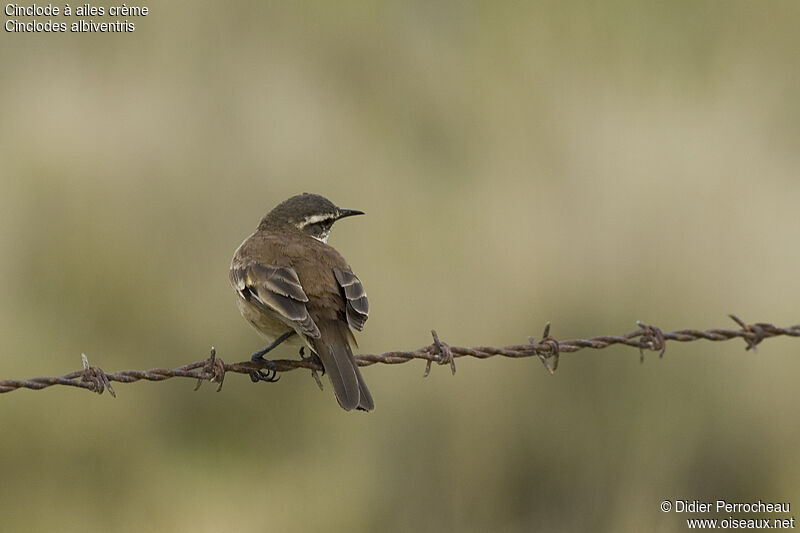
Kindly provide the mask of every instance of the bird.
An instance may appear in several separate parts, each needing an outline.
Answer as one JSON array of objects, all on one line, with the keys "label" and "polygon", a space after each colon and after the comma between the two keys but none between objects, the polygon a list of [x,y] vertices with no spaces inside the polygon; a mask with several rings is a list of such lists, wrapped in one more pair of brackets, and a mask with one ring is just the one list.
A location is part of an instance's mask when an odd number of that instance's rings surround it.
[{"label": "bird", "polygon": [[337,207],[333,202],[318,194],[302,193],[291,197],[277,205],[261,219],[254,233],[245,239],[234,253],[229,272],[230,283],[236,293],[236,302],[242,316],[270,344],[251,355],[251,359],[266,365],[267,371],[254,371],[249,375],[254,382],[276,380],[275,365],[263,356],[284,342],[299,348],[301,357],[306,346],[318,358],[330,380],[338,403],[346,411],[356,410],[373,411],[374,401],[360,371],[352,351],[357,345],[353,330],[362,331],[368,316],[369,306],[364,287],[340,253],[327,243],[333,223],[343,218],[365,214],[361,211]]}]

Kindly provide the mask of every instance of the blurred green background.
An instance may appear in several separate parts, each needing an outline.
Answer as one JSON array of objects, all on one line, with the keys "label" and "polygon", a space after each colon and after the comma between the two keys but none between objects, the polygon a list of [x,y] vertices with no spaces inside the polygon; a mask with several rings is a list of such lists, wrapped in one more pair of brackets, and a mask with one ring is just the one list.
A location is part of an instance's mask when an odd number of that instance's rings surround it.
[{"label": "blurred green background", "polygon": [[[366,354],[428,345],[432,327],[451,345],[523,344],[550,320],[557,339],[627,333],[639,319],[670,329],[736,327],[727,312],[751,322],[797,323],[800,288],[800,4],[793,2],[386,2],[239,2],[150,2],[151,13],[129,34],[10,34],[0,36],[0,174],[0,379],[58,375],[80,368],[80,352],[107,371],[177,365],[204,358],[213,344],[224,361],[245,360],[262,342],[239,316],[226,274],[233,251],[271,207],[293,194],[310,190],[368,215],[338,224],[330,242],[346,256],[370,295],[371,317],[358,342]],[[229,375],[220,394],[186,380],[116,386],[117,399],[66,388],[0,395],[0,521],[4,531],[575,531],[685,531],[685,516],[658,510],[662,499],[800,501],[799,340],[779,337],[747,353],[743,342],[671,344],[663,360],[620,347],[563,356],[556,376],[547,375],[538,360],[460,359],[456,376],[437,366],[426,380],[422,361],[363,370],[378,406],[372,414],[347,413],[304,372],[289,372],[277,385],[252,385],[246,376]]]}]

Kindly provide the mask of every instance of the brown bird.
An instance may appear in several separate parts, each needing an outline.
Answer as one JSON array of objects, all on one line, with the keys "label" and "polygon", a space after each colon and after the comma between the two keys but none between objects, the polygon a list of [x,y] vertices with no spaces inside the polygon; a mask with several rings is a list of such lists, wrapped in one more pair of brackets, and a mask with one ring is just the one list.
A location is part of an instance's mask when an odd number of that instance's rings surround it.
[{"label": "brown bird", "polygon": [[[340,208],[320,195],[305,193],[290,198],[279,204],[262,218],[255,232],[244,241],[235,252],[228,277],[237,295],[237,304],[242,315],[270,344],[252,355],[253,361],[266,361],[263,356],[283,342],[300,347],[301,357],[304,345],[317,355],[333,386],[336,398],[343,409],[373,410],[374,403],[351,351],[357,344],[351,329],[362,331],[368,316],[368,302],[363,286],[344,259],[327,241],[333,223],[342,218],[365,213],[356,210]],[[251,373],[252,381],[276,381],[275,367],[268,363],[268,371]]]}]

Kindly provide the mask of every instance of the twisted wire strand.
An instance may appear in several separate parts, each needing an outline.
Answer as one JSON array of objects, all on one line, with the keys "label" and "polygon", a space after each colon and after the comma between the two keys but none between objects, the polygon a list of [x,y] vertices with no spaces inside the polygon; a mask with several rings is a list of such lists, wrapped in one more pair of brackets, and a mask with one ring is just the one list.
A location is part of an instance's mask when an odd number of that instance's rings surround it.
[{"label": "twisted wire strand", "polygon": [[[734,315],[729,315],[741,328],[736,330],[718,329],[699,330],[683,329],[665,333],[658,327],[637,321],[639,329],[622,335],[606,335],[582,339],[558,340],[550,336],[550,323],[546,324],[541,340],[529,339],[529,343],[497,347],[484,346],[470,347],[451,346],[441,341],[436,332],[432,331],[433,343],[413,351],[392,351],[379,354],[358,354],[354,356],[361,367],[376,364],[401,364],[416,359],[426,360],[425,377],[429,372],[433,363],[450,366],[451,372],[455,373],[455,358],[470,357],[482,359],[498,356],[511,358],[538,357],[551,374],[556,370],[560,353],[571,353],[583,349],[602,349],[616,344],[638,348],[643,361],[644,351],[657,351],[662,357],[668,341],[689,342],[701,340],[722,341],[738,338],[745,339],[747,351],[753,349],[765,339],[779,336],[800,337],[800,324],[787,327],[779,327],[769,323],[747,324]],[[39,390],[58,385],[82,388],[101,394],[106,390],[115,395],[111,382],[131,383],[143,380],[158,381],[179,377],[197,379],[195,390],[205,381],[217,383],[219,391],[227,373],[247,374],[267,368],[267,364],[248,360],[234,363],[225,363],[216,356],[216,351],[212,346],[210,358],[175,368],[155,368],[147,370],[124,370],[108,374],[96,366],[91,366],[83,354],[83,370],[75,371],[59,377],[38,377],[20,380],[0,380],[0,394],[21,389]],[[297,360],[283,359],[273,360],[275,371],[284,372],[299,369],[322,371],[322,366],[315,357]]]}]

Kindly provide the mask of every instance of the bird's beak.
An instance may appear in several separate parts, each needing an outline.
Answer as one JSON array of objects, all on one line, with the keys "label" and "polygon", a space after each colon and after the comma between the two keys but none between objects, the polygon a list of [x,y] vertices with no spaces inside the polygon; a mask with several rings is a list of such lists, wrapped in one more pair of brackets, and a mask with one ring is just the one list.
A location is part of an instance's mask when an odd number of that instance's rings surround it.
[{"label": "bird's beak", "polygon": [[337,220],[343,218],[356,215],[361,215],[365,214],[364,212],[357,210],[352,209],[340,208],[339,210],[339,214],[337,218]]}]

